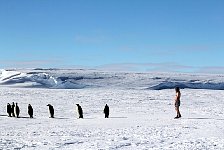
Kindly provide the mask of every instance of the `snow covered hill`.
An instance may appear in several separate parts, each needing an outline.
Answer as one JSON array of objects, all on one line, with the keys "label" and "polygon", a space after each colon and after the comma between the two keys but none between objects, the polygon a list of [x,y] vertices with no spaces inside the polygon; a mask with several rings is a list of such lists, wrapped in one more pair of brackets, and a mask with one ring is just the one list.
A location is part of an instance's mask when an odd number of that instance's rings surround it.
[{"label": "snow covered hill", "polygon": [[224,90],[224,75],[195,74],[171,73],[141,73],[109,72],[93,70],[73,69],[49,69],[17,70],[6,70],[2,69],[0,72],[0,85],[7,85],[19,87],[36,87],[58,89],[70,89],[93,88],[102,87],[107,88],[111,88],[138,89],[151,89],[153,90],[170,89],[178,86],[182,88],[199,89],[205,89]]}]

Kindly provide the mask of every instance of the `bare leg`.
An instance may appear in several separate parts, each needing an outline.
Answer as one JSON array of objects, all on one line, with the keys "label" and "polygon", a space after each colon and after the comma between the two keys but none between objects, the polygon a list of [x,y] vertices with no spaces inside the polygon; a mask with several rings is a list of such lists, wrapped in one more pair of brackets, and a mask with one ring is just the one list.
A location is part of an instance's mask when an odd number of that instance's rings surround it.
[{"label": "bare leg", "polygon": [[180,118],[181,116],[179,109],[179,107],[175,107],[176,113],[177,111],[177,116],[174,118]]},{"label": "bare leg", "polygon": [[179,119],[181,116],[180,111],[178,106],[178,111],[177,111]]},{"label": "bare leg", "polygon": [[175,107],[176,113],[177,111],[177,116],[174,118],[176,119],[181,117],[180,110],[179,112],[179,107]]}]

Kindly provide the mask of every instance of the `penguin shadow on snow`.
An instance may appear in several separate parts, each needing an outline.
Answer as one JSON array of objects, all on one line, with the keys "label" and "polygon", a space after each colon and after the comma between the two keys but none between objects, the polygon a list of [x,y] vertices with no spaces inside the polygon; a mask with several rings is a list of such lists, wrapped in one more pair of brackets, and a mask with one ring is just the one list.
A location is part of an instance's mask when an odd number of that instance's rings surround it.
[{"label": "penguin shadow on snow", "polygon": [[203,117],[205,118],[201,117],[196,117],[194,118],[186,118],[184,119],[189,119],[202,120],[215,119],[213,118],[209,118]]},{"label": "penguin shadow on snow", "polygon": [[108,118],[117,119],[125,119],[129,117],[122,116],[118,116],[116,117],[115,115],[114,117],[110,117]]},{"label": "penguin shadow on snow", "polygon": [[0,117],[5,117],[12,118],[16,118],[17,120],[17,118],[30,119],[34,119],[36,118],[31,118],[27,116],[22,116],[14,117],[10,117],[7,115],[0,115]]},{"label": "penguin shadow on snow", "polygon": [[93,119],[97,119],[93,117],[87,117],[85,118],[77,118],[77,120],[85,120],[88,119],[86,120]]},{"label": "penguin shadow on snow", "polygon": [[223,118],[212,118],[200,117],[196,117],[194,118],[183,118],[181,119],[186,119],[199,120],[224,120]]},{"label": "penguin shadow on snow", "polygon": [[22,118],[27,119],[27,118],[31,119],[35,119],[33,118],[23,116],[19,116],[18,118]]},{"label": "penguin shadow on snow", "polygon": [[[65,120],[63,119],[68,119],[70,118],[62,117],[55,117],[51,119],[60,119]],[[50,116],[49,118],[51,118]]]}]

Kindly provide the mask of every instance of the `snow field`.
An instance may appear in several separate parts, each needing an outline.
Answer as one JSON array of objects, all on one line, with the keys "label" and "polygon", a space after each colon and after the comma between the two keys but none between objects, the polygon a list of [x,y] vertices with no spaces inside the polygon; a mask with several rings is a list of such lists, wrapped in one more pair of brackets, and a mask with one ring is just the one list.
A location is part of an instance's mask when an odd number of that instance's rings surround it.
[{"label": "snow field", "polygon": [[[147,149],[159,150],[160,149],[189,149],[193,150],[200,149],[224,149],[224,129],[223,125],[224,119],[223,113],[224,109],[223,91],[215,90],[199,90],[185,89],[181,90],[182,95],[180,110],[182,114],[182,118],[177,120],[173,119],[176,115],[174,110],[173,101],[175,94],[174,90],[141,90],[127,89],[123,90],[119,89],[91,88],[93,89],[50,89],[28,88],[14,88],[0,87],[0,129],[0,149],[67,149],[71,150],[78,149]],[[11,118],[6,116],[6,103],[18,102],[21,112],[21,118]],[[55,118],[49,118],[47,103],[53,104],[55,111]],[[84,113],[84,119],[78,119],[76,104],[78,103],[82,106]],[[104,119],[103,109],[106,103],[110,106],[110,118]],[[27,107],[29,103],[33,106],[34,112],[34,119],[28,118]]]}]

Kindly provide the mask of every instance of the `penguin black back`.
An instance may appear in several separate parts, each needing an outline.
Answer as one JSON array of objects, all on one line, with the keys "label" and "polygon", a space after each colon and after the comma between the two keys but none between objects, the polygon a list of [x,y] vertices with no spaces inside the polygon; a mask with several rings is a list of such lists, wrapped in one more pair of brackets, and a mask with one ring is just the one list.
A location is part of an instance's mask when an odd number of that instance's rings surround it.
[{"label": "penguin black back", "polygon": [[46,105],[49,106],[50,117],[53,118],[54,118],[54,109],[52,105],[50,104]]},{"label": "penguin black back", "polygon": [[28,105],[28,113],[31,119],[32,117],[33,119],[33,109],[31,105],[29,103]]},{"label": "penguin black back", "polygon": [[109,118],[109,107],[106,103],[104,110],[105,118]]},{"label": "penguin black back", "polygon": [[15,109],[14,111],[15,107],[14,101],[11,106],[11,113],[12,117],[15,117]]},{"label": "penguin black back", "polygon": [[16,117],[19,118],[20,110],[18,104],[16,103],[15,107]]},{"label": "penguin black back", "polygon": [[11,117],[12,111],[11,113],[11,109],[12,109],[10,104],[8,102],[7,107],[7,112],[9,117]]},{"label": "penguin black back", "polygon": [[76,104],[78,108],[78,110],[79,118],[83,118],[83,112],[82,107],[78,104]]}]

